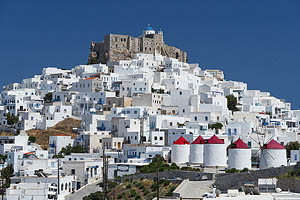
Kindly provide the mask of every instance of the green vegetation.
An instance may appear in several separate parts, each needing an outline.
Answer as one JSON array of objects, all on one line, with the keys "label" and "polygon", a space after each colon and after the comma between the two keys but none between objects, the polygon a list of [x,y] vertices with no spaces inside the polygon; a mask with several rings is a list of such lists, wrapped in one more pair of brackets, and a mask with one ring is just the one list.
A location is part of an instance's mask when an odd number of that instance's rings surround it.
[{"label": "green vegetation", "polygon": [[143,173],[152,173],[157,172],[158,169],[160,172],[165,171],[169,171],[171,168],[170,167],[161,156],[155,156],[157,157],[153,158],[152,162],[148,165],[141,167],[140,172]]},{"label": "green vegetation", "polygon": [[9,113],[7,113],[6,116],[6,118],[8,125],[15,125],[17,122],[18,124],[19,118],[20,117],[12,115]]},{"label": "green vegetation", "polygon": [[299,150],[300,146],[299,142],[297,141],[293,142],[288,143],[286,146],[285,146],[288,159],[289,157],[290,159],[290,154],[291,150]]},{"label": "green vegetation", "polygon": [[[87,196],[82,199],[84,200],[103,200],[103,193],[101,192],[94,192],[96,193],[92,193]],[[114,182],[110,181],[108,181],[108,192],[112,192],[115,187],[116,189],[116,187],[118,184]],[[102,187],[103,187],[103,183],[100,183],[99,186]],[[110,198],[108,199],[112,199],[114,198]]]},{"label": "green vegetation", "polygon": [[287,177],[300,177],[300,169],[294,169],[292,170],[287,173]]},{"label": "green vegetation", "polygon": [[211,129],[215,129],[215,130],[218,135],[219,130],[223,128],[223,124],[221,123],[215,123],[213,124],[208,124],[208,128]]},{"label": "green vegetation", "polygon": [[47,103],[51,103],[52,101],[52,93],[47,93],[44,98],[44,102]]},{"label": "green vegetation", "polygon": [[141,167],[142,168],[138,171],[141,173],[155,173],[158,169],[160,172],[167,171],[176,170],[193,171],[200,171],[202,170],[198,168],[186,167],[181,167],[183,168],[178,167],[175,163],[170,164],[172,165],[167,164],[167,162],[160,156],[156,156],[152,161],[151,163],[145,166]]},{"label": "green vegetation", "polygon": [[[152,200],[156,195],[156,191],[157,187],[156,183],[152,180],[148,179],[141,179],[135,180],[129,179],[124,182],[124,183],[119,185],[113,182],[109,182],[108,185],[108,200],[119,199],[137,200],[146,199]],[[159,183],[161,187],[160,188],[160,196],[172,195],[172,193],[178,185],[178,184],[171,183],[170,181],[166,180],[160,180]],[[103,200],[103,193],[99,192],[97,192],[89,195],[83,198],[83,200]]]},{"label": "green vegetation", "polygon": [[8,166],[2,169],[1,174],[1,178],[5,180],[5,183],[1,186],[4,188],[9,188],[10,186],[10,177],[12,177],[14,172],[12,165],[8,165]]},{"label": "green vegetation", "polygon": [[0,162],[4,162],[3,163],[6,161],[7,157],[7,155],[3,154],[5,155],[1,154],[0,155]]},{"label": "green vegetation", "polygon": [[173,191],[177,188],[174,186],[172,186],[169,190],[167,194],[165,195],[168,196],[172,196]]},{"label": "green vegetation", "polygon": [[34,136],[29,136],[28,141],[31,143],[35,143],[36,141],[36,137]]},{"label": "green vegetation", "polygon": [[227,101],[227,105],[228,109],[234,112],[237,111],[238,111],[240,110],[236,107],[237,103],[237,99],[236,97],[232,95],[228,95],[227,97],[226,95]]},{"label": "green vegetation", "polygon": [[233,168],[225,170],[226,173],[235,173],[246,172],[250,170],[247,168],[242,169],[244,170],[237,170],[236,168]]},{"label": "green vegetation", "polygon": [[70,155],[72,153],[85,153],[85,151],[82,146],[79,145],[75,146],[68,145],[67,147],[62,148],[62,149],[58,154],[53,157],[56,158],[62,158],[66,155]]},{"label": "green vegetation", "polygon": [[182,167],[181,170],[186,171],[201,171],[201,169],[199,168],[186,167]]},{"label": "green vegetation", "polygon": [[223,124],[221,123],[216,123],[212,124],[209,124],[208,127],[210,129],[222,129],[223,128]]}]

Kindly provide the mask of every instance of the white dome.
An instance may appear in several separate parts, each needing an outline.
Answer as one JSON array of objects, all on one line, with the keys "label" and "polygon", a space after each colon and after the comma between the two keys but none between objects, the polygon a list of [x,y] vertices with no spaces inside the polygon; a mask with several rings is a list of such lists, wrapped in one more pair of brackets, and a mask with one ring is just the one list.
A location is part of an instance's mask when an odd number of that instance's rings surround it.
[{"label": "white dome", "polygon": [[270,168],[271,167],[275,167],[286,166],[287,164],[286,149],[263,149],[261,154],[260,161],[260,169]]},{"label": "white dome", "polygon": [[190,149],[189,162],[191,163],[198,164],[202,164],[203,162],[203,155],[204,145],[202,144],[192,144],[190,145]]},{"label": "white dome", "polygon": [[228,154],[228,167],[229,169],[234,168],[241,170],[245,168],[251,169],[251,149],[246,149],[232,148],[234,149],[229,149]]},{"label": "white dome", "polygon": [[223,166],[227,166],[227,159],[226,152],[226,148],[225,144],[204,144],[204,152],[203,163],[205,167]]}]

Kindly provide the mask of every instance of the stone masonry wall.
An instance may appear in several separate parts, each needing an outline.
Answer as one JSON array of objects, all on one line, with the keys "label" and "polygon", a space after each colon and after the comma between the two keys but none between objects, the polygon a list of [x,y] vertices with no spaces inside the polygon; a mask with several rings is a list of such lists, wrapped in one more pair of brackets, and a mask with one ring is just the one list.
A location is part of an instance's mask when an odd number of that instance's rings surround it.
[{"label": "stone masonry wall", "polygon": [[[160,178],[169,179],[176,178],[174,177],[181,178],[182,180],[186,179],[193,180],[193,178],[197,176],[202,172],[192,171],[174,170],[170,171],[160,172],[159,175]],[[149,179],[153,179],[158,175],[155,173],[148,173],[146,174],[140,173],[132,175],[122,177],[122,182],[128,179],[137,179],[144,178]],[[208,179],[212,179],[212,174],[207,174],[208,178]]]},{"label": "stone masonry wall", "polygon": [[155,49],[161,54],[168,57],[175,58],[182,62],[187,62],[187,54],[183,51],[178,48],[166,45],[163,41],[163,35],[160,31],[160,33],[148,36],[136,38],[128,35],[114,34],[109,34],[104,37],[104,41],[99,43],[93,42],[91,44],[89,57],[88,62],[89,64],[97,62],[100,63],[106,63],[109,61],[115,61],[131,59],[135,53],[148,53],[153,54],[155,53]]},{"label": "stone masonry wall", "polygon": [[[277,176],[281,176],[293,169],[299,169],[300,167],[300,163],[297,163],[297,165],[293,166],[280,167],[276,168],[272,168],[254,171],[245,172],[241,173],[225,174],[218,174],[216,177],[216,181],[215,183],[218,189],[222,191],[226,191],[229,189],[237,188],[241,187],[244,183],[249,182],[254,182],[257,187],[257,182],[259,178],[272,178]],[[281,183],[284,184],[284,182]]]}]

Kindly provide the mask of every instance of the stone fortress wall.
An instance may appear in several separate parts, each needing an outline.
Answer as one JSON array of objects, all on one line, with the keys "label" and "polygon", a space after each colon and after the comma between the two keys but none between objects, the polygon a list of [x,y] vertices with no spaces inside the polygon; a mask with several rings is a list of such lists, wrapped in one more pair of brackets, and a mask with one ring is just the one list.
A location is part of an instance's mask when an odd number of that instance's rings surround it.
[{"label": "stone fortress wall", "polygon": [[91,64],[101,63],[105,64],[110,61],[116,61],[123,60],[132,59],[135,53],[144,53],[153,54],[158,53],[164,56],[177,59],[182,62],[187,62],[187,53],[178,48],[171,46],[166,45],[163,40],[163,34],[162,30],[157,33],[149,26],[145,28],[151,32],[146,32],[144,31],[142,36],[136,38],[128,35],[114,34],[109,34],[104,37],[104,41],[99,43],[97,42],[91,42],[90,53],[88,63]]}]

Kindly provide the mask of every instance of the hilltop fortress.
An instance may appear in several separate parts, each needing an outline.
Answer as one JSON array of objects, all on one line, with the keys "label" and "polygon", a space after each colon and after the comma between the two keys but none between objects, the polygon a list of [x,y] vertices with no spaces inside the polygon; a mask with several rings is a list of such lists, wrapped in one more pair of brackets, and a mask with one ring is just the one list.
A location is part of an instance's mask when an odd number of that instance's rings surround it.
[{"label": "hilltop fortress", "polygon": [[114,61],[127,60],[133,58],[134,53],[145,53],[154,55],[158,53],[164,56],[177,59],[181,62],[187,62],[187,53],[178,48],[171,46],[165,45],[163,38],[163,32],[159,31],[157,34],[154,29],[148,25],[148,26],[144,28],[142,35],[136,38],[128,35],[112,34],[106,35],[103,42],[91,42],[90,52],[88,60],[89,64],[106,63],[110,61]]}]

